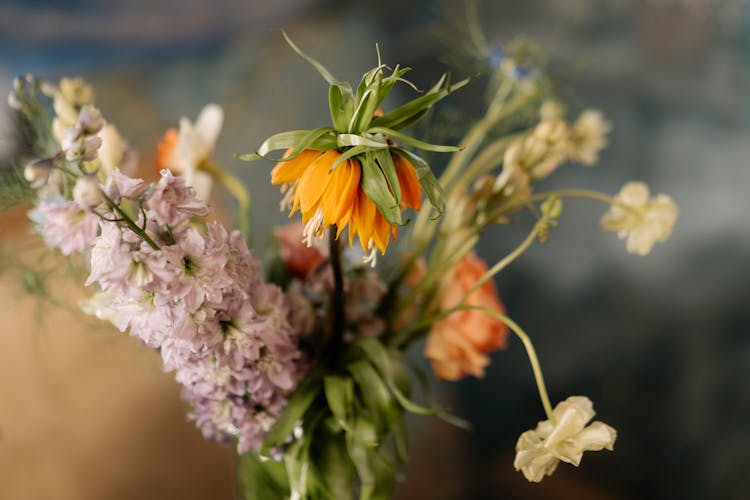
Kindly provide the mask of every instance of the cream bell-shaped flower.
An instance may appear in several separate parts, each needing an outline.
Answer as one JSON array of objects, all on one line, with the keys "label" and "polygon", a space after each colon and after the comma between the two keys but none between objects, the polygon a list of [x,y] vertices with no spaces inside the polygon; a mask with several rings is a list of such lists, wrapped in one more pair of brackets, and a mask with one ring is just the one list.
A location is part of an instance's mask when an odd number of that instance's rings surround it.
[{"label": "cream bell-shaped flower", "polygon": [[208,161],[213,152],[218,136],[222,129],[224,116],[222,108],[215,104],[208,104],[203,109],[194,123],[184,117],[179,120],[179,131],[172,129],[168,130],[158,147],[157,160],[157,166],[158,170],[168,169],[174,174],[183,176],[187,185],[193,187],[199,199],[206,201],[210,195],[212,184],[212,177],[210,173],[201,169],[202,164]]},{"label": "cream bell-shaped flower", "polygon": [[666,241],[671,234],[678,215],[678,208],[670,196],[662,193],[650,199],[649,187],[641,182],[629,182],[622,187],[610,209],[603,217],[601,221],[603,228],[617,232],[620,239],[628,238],[626,247],[628,252],[644,256],[648,254],[655,243]]},{"label": "cream bell-shaped flower", "polygon": [[552,413],[554,423],[548,420],[539,422],[536,429],[524,432],[519,438],[516,447],[515,469],[521,471],[529,482],[539,482],[547,475],[551,475],[556,469],[560,461],[579,466],[584,451],[612,450],[617,436],[615,429],[599,421],[586,425],[595,414],[592,402],[585,396],[571,396],[556,406]]}]

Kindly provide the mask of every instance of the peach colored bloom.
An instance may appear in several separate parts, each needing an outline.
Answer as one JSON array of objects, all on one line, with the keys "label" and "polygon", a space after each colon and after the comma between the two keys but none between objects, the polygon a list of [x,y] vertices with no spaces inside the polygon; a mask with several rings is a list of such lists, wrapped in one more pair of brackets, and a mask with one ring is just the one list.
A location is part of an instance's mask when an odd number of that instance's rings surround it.
[{"label": "peach colored bloom", "polygon": [[[431,359],[433,370],[438,378],[454,381],[470,374],[476,377],[484,377],[484,369],[490,362],[487,352],[505,348],[508,329],[504,323],[480,310],[460,310],[435,323],[429,335],[425,349],[425,356]],[[471,251],[460,260],[443,286],[440,299],[440,308],[449,309],[459,305],[464,296],[484,274],[487,270],[487,265]],[[471,294],[463,304],[486,307],[505,314],[505,309],[499,299],[493,282],[489,280]]]},{"label": "peach colored bloom", "polygon": [[287,268],[292,275],[303,279],[306,277],[327,259],[325,248],[319,248],[315,245],[309,247],[305,244],[303,232],[305,227],[303,223],[299,222],[273,228],[273,233],[279,243],[281,256]]}]

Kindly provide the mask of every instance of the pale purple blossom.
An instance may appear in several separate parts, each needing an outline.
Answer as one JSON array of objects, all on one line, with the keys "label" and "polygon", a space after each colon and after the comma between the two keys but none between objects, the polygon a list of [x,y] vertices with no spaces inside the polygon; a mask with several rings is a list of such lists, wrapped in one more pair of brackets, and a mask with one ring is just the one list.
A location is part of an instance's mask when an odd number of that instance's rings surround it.
[{"label": "pale purple blossom", "polygon": [[30,214],[31,219],[37,223],[36,229],[42,236],[48,246],[59,249],[64,255],[70,255],[75,252],[81,252],[93,243],[98,231],[99,221],[95,215],[88,211],[83,210],[74,200],[42,200]]},{"label": "pale purple blossom", "polygon": [[288,396],[302,376],[297,338],[289,322],[289,302],[280,288],[262,281],[259,260],[251,254],[238,231],[229,232],[222,224],[211,222],[199,229],[190,223],[193,218],[209,213],[206,205],[197,199],[181,178],[163,170],[161,182],[144,191],[139,185],[115,170],[104,185],[105,192],[113,199],[130,198],[136,206],[143,207],[138,223],[160,247],[154,250],[132,231],[114,219],[102,218],[100,234],[91,251],[91,272],[87,284],[97,283],[102,292],[114,297],[107,304],[117,327],[160,351],[165,371],[174,371],[176,380],[183,385],[183,398],[194,407],[189,416],[207,437],[224,443],[236,438],[240,452],[256,448],[282,411]]}]

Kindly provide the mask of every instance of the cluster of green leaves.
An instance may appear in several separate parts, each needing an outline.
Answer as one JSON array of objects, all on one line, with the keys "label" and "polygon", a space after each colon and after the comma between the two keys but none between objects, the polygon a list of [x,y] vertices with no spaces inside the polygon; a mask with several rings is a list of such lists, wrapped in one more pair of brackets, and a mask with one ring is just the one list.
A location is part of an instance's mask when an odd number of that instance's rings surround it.
[{"label": "cluster of green leaves", "polygon": [[[441,414],[439,409],[420,406],[410,400],[410,377],[401,362],[402,353],[387,348],[376,338],[360,338],[348,347],[338,370],[320,366],[309,374],[291,398],[285,411],[267,436],[259,455],[249,454],[240,458],[239,481],[245,498],[261,500],[289,497],[310,500],[324,499],[337,500],[358,497],[362,500],[390,498],[396,479],[397,465],[407,458],[404,413]],[[283,448],[283,460],[278,462],[268,457],[279,447]]]},{"label": "cluster of green leaves", "polygon": [[13,166],[6,169],[0,169],[0,211],[3,211],[11,207],[16,205],[33,203],[36,198],[36,194],[27,181],[22,176],[19,170]]},{"label": "cluster of green leaves", "polygon": [[[442,212],[444,205],[444,192],[426,161],[417,155],[399,146],[397,142],[420,150],[438,152],[455,152],[459,148],[427,143],[400,132],[421,119],[434,104],[465,85],[468,79],[452,84],[448,74],[444,74],[436,84],[422,95],[384,114],[378,112],[380,105],[398,81],[414,87],[404,76],[410,69],[397,66],[386,75],[387,66],[381,63],[378,53],[378,65],[364,74],[355,91],[349,83],[337,80],[323,65],[303,52],[284,34],[286,40],[293,49],[316,69],[329,85],[329,106],[332,125],[309,130],[295,130],[275,134],[264,141],[255,153],[237,155],[240,160],[252,161],[263,158],[273,161],[290,160],[308,149],[323,151],[335,149],[342,153],[333,166],[334,170],[347,159],[357,159],[362,166],[361,186],[367,196],[372,200],[389,223],[396,226],[403,225],[400,207],[402,198],[392,154],[400,155],[415,167],[420,183],[433,207]],[[281,149],[290,151],[282,158],[269,158],[268,153]]]}]

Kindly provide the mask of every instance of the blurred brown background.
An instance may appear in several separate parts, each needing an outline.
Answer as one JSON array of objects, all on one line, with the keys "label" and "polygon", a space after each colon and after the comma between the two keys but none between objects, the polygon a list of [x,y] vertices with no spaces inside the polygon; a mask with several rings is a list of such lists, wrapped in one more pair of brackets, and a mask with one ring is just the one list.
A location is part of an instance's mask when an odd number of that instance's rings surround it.
[{"label": "blurred brown background", "polygon": [[[485,379],[439,385],[440,398],[476,425],[474,433],[465,433],[430,418],[412,419],[412,455],[398,499],[575,498],[747,498],[750,490],[750,394],[744,382],[750,377],[748,196],[750,144],[750,7],[745,0],[532,0],[527,2],[487,1],[480,5],[483,27],[492,42],[501,44],[523,33],[549,50],[550,68],[573,113],[585,106],[599,107],[614,124],[611,145],[595,170],[566,166],[545,187],[580,186],[614,192],[628,179],[639,179],[674,197],[682,211],[672,239],[643,260],[627,254],[621,241],[597,230],[601,206],[567,202],[562,223],[546,246],[534,248],[496,282],[510,313],[534,337],[554,401],[575,393],[590,395],[602,419],[620,431],[615,453],[587,454],[579,471],[564,465],[541,485],[529,485],[511,468],[516,437],[543,417],[525,355],[517,342],[495,356]],[[6,1],[0,4],[0,94],[6,94],[13,76],[30,71],[49,79],[81,74],[95,83],[98,105],[141,153],[143,174],[153,175],[153,151],[163,131],[183,116],[194,118],[205,102],[217,102],[226,109],[225,130],[218,143],[217,159],[246,180],[254,199],[255,248],[262,255],[269,227],[286,219],[277,209],[278,191],[267,183],[268,165],[235,162],[233,153],[252,151],[263,137],[284,129],[313,127],[328,120],[325,83],[282,42],[281,27],[340,78],[354,81],[376,61],[373,43],[378,42],[385,62],[413,66],[412,78],[423,88],[447,68],[443,25],[462,22],[462,1],[365,2],[309,0],[257,1],[140,0]],[[232,498],[232,450],[205,441],[185,418],[176,383],[160,370],[158,356],[113,329],[27,295],[22,267],[2,262],[0,272],[0,499]],[[0,248],[34,243],[22,209],[0,217]],[[498,259],[524,237],[525,226],[488,234],[479,251],[486,259]],[[469,117],[480,109],[482,78],[450,102]],[[10,115],[0,112],[0,158],[9,158],[15,150]],[[47,284],[51,294],[73,306],[82,291],[67,280]],[[24,261],[34,265],[34,251]]]}]

